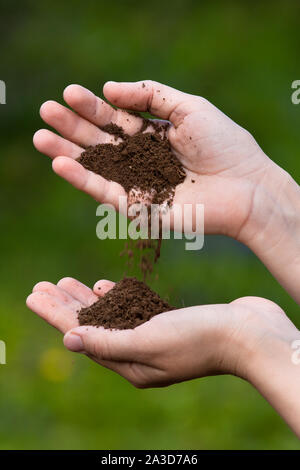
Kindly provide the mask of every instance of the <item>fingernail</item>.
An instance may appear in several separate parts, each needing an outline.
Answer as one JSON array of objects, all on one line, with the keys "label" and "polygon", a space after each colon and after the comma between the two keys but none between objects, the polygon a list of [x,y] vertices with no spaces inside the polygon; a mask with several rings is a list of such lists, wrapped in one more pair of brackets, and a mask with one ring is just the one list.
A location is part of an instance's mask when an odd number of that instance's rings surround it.
[{"label": "fingernail", "polygon": [[74,352],[79,352],[84,350],[84,346],[81,338],[78,334],[74,333],[69,333],[65,336],[64,341],[64,345],[70,350]]}]

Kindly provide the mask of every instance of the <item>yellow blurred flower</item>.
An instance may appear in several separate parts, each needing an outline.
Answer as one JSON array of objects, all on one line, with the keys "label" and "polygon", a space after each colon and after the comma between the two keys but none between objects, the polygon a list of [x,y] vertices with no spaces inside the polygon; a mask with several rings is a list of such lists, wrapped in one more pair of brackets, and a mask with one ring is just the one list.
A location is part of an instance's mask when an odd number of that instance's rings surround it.
[{"label": "yellow blurred flower", "polygon": [[56,348],[50,348],[43,353],[40,359],[39,368],[41,376],[47,380],[53,382],[62,382],[66,380],[72,375],[73,365],[70,353],[62,349]]}]

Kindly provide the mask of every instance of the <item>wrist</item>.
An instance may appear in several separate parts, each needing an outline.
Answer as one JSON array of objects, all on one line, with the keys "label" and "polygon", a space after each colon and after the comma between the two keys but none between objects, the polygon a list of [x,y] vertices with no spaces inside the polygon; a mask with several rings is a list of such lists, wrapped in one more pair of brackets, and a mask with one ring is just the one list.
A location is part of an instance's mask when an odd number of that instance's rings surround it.
[{"label": "wrist", "polygon": [[300,331],[286,318],[285,322],[286,324],[276,328],[273,324],[267,333],[262,336],[261,341],[257,342],[255,350],[251,356],[247,369],[248,379],[256,388],[260,388],[267,380],[267,376],[270,383],[277,381],[279,374],[282,377],[290,368],[293,369],[296,364],[293,360],[295,350],[294,346],[296,341],[300,341]]},{"label": "wrist", "polygon": [[251,181],[251,203],[248,216],[241,229],[237,239],[251,248],[259,251],[261,247],[266,248],[266,245],[275,244],[283,237],[290,234],[300,227],[300,190],[299,186],[288,173],[273,162],[269,160],[269,164],[259,180]]},{"label": "wrist", "polygon": [[237,239],[248,246],[261,260],[288,292],[299,302],[299,292],[297,280],[300,274],[300,187],[288,173],[270,161],[269,167],[259,182],[254,183],[251,208],[247,219],[244,223]]},{"label": "wrist", "polygon": [[[269,347],[260,348],[251,364],[249,368],[249,381],[280,415],[289,425],[300,438],[300,410],[297,404],[299,400],[300,382],[300,374],[299,351],[300,335],[298,330],[288,338],[284,339],[280,338],[274,339]],[[294,348],[298,348],[298,351]]]},{"label": "wrist", "polygon": [[294,341],[300,339],[300,332],[289,319],[284,312],[278,305],[271,301],[260,297],[243,297],[233,301],[229,305],[228,315],[223,330],[223,343],[222,357],[226,359],[227,368],[227,372],[238,376],[254,384],[261,371],[263,380],[267,368],[267,364],[273,361],[282,363],[282,358],[286,357],[291,358],[293,352],[292,345]]}]

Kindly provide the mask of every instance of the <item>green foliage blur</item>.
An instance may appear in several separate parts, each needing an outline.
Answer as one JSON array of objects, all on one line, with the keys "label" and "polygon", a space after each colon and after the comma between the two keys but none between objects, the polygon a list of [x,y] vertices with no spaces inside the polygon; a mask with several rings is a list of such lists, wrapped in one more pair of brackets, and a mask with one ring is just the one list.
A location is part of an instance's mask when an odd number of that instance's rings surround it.
[{"label": "green foliage blur", "polygon": [[[205,96],[254,135],[267,154],[299,180],[299,131],[300,107],[291,104],[291,82],[300,78],[299,63],[299,2],[288,1],[274,2],[205,2],[186,0],[140,2],[128,1],[30,1],[2,0],[0,4],[0,78],[7,84],[7,104],[0,106],[1,157],[0,161],[1,189],[0,339],[7,343],[7,365],[0,365],[0,449],[7,449],[189,449],[300,449],[299,442],[281,419],[250,385],[236,378],[223,376],[192,381],[159,390],[136,390],[117,375],[98,366],[87,359],[65,351],[61,335],[26,308],[25,299],[35,283],[41,280],[56,282],[64,276],[72,276],[91,286],[97,280],[103,278],[119,280],[124,272],[124,260],[118,256],[123,244],[117,240],[99,241],[96,237],[96,202],[58,178],[51,170],[51,161],[33,149],[32,134],[42,126],[38,111],[41,104],[48,99],[62,100],[63,88],[71,83],[79,83],[101,95],[104,82],[108,80],[133,81],[150,78],[188,92]],[[246,248],[230,239],[214,236],[205,238],[205,248],[200,252],[186,252],[181,241],[165,241],[157,270],[159,277],[151,286],[179,306],[206,303],[227,302],[243,295],[263,296],[277,302],[300,327],[299,309],[258,260]]]}]

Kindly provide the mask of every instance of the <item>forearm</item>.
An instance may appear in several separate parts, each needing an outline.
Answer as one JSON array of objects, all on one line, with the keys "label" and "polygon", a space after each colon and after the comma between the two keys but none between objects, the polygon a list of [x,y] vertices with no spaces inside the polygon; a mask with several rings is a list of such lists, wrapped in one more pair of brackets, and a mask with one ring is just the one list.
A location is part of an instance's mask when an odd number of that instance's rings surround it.
[{"label": "forearm", "polygon": [[250,377],[250,381],[255,388],[262,394],[274,409],[278,412],[300,439],[300,355],[292,346],[293,342],[300,339],[300,335],[299,331],[295,331],[295,335],[291,335],[290,339],[286,341],[279,340],[273,342],[265,349],[263,353],[258,353],[256,358],[251,367]]},{"label": "forearm", "polygon": [[251,214],[241,234],[241,239],[261,260],[279,282],[300,305],[300,188],[290,175],[272,162],[269,170],[261,181],[254,189]]}]

